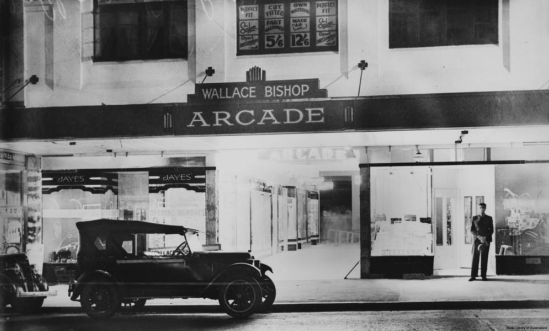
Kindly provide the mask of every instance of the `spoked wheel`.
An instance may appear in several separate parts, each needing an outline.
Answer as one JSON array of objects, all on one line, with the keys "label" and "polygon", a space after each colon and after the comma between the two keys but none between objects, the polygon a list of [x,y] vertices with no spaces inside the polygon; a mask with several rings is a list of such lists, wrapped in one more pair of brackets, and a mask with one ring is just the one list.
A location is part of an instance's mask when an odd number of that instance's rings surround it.
[{"label": "spoked wheel", "polygon": [[267,276],[263,276],[260,281],[262,292],[262,300],[259,311],[262,312],[266,312],[270,309],[274,302],[276,297],[276,289],[275,285],[271,279],[271,278]]},{"label": "spoked wheel", "polygon": [[119,294],[114,284],[104,281],[106,282],[93,282],[85,286],[81,295],[81,306],[86,314],[95,319],[107,319],[113,316],[117,311],[121,303]]},{"label": "spoked wheel", "polygon": [[144,307],[146,303],[147,299],[131,299],[129,300],[125,300],[123,303],[124,308],[125,308],[129,307],[131,311],[136,312],[137,312],[141,311]]},{"label": "spoked wheel", "polygon": [[249,316],[258,310],[261,304],[262,291],[260,285],[254,278],[243,276],[229,279],[219,290],[219,303],[228,315],[237,318],[244,318]]}]

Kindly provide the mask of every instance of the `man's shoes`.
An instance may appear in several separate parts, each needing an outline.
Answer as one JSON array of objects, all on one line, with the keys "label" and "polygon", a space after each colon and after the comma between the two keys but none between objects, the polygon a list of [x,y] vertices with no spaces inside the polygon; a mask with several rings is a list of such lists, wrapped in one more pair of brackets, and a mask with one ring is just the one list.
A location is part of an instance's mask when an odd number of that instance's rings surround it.
[{"label": "man's shoes", "polygon": [[475,280],[476,278],[475,277],[471,277],[469,280],[470,282]]},{"label": "man's shoes", "polygon": [[482,277],[482,281],[487,281],[489,280],[485,277]]}]

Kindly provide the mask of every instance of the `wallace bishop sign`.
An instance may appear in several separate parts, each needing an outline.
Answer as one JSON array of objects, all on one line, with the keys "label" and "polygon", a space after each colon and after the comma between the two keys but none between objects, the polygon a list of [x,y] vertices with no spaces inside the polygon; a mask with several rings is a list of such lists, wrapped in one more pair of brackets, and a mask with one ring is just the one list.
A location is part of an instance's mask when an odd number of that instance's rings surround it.
[{"label": "wallace bishop sign", "polygon": [[336,112],[327,102],[327,90],[319,88],[319,79],[286,80],[282,81],[266,81],[266,72],[255,66],[247,72],[246,82],[199,84],[195,85],[195,94],[188,96],[188,106],[184,111],[173,115],[179,118],[185,125],[179,125],[174,134],[183,134],[192,132],[196,134],[215,134],[248,132],[288,132],[311,131],[322,131],[328,121]]}]

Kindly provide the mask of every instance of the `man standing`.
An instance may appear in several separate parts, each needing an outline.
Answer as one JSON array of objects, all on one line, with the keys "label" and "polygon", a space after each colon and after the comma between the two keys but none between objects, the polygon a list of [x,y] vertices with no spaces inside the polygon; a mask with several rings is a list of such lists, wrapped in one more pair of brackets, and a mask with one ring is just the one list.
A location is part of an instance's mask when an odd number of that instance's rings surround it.
[{"label": "man standing", "polygon": [[475,238],[473,246],[473,257],[471,271],[471,277],[468,281],[474,281],[478,275],[478,271],[479,257],[481,260],[481,274],[483,282],[487,280],[486,275],[488,260],[488,255],[490,244],[492,241],[492,235],[494,231],[492,217],[485,214],[486,208],[486,203],[479,203],[481,214],[474,217],[471,227],[471,232]]}]

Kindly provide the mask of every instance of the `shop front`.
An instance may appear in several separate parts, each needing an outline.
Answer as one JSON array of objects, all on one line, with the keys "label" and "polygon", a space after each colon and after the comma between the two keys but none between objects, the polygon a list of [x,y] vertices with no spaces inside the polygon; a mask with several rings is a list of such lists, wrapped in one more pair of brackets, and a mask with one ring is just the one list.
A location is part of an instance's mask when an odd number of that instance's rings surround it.
[{"label": "shop front", "polygon": [[426,275],[470,275],[474,237],[471,232],[472,217],[480,214],[479,203],[487,204],[486,214],[492,216],[494,223],[493,241],[490,247],[488,262],[488,275],[520,274],[542,274],[548,272],[549,224],[547,217],[547,196],[543,193],[549,190],[547,175],[549,162],[508,161],[453,162],[436,162],[400,164],[378,164],[360,165],[364,169],[369,169],[369,196],[371,212],[371,239],[370,274],[391,277]]},{"label": "shop front", "polygon": [[29,258],[30,264],[37,264],[37,270],[41,271],[41,257],[43,252],[42,237],[42,219],[41,215],[42,209],[41,201],[39,161],[37,158],[9,151],[0,150],[0,254],[13,254],[26,252]]},{"label": "shop front", "polygon": [[[489,273],[536,273],[547,270],[547,209],[545,205],[547,148],[541,145],[526,147],[527,142],[546,141],[548,91],[516,91],[329,98],[327,90],[321,89],[318,79],[267,81],[265,71],[253,67],[246,75],[246,82],[197,84],[187,103],[64,107],[1,111],[0,120],[13,123],[4,134],[27,150],[35,148],[50,152],[42,158],[56,161],[54,165],[42,166],[40,201],[43,205],[44,231],[42,258],[46,264],[55,265],[73,262],[75,249],[74,222],[103,218],[183,224],[204,231],[203,241],[216,249],[258,252],[257,256],[302,251],[305,247],[324,242],[359,244],[362,278],[378,275],[393,277],[408,274],[466,274],[473,240],[469,231],[472,218],[480,201],[485,202],[495,222],[494,242],[490,250]],[[160,160],[177,153],[189,155],[207,155],[207,161],[191,166],[154,166],[108,167],[98,166],[99,159],[121,164],[145,154]],[[170,244],[166,238],[144,238],[147,248],[170,250]],[[461,143],[460,131],[468,129],[472,143]],[[56,125],[42,126],[52,118],[59,120]],[[533,138],[513,137],[518,132]],[[84,165],[88,161],[96,165],[93,169]],[[16,222],[8,233],[16,233]],[[287,91],[282,96],[270,91]],[[9,183],[18,180],[10,174]],[[52,147],[51,141],[64,142]],[[414,158],[421,151],[425,158]]]},{"label": "shop front", "polygon": [[[78,233],[75,223],[99,219],[111,219],[141,221],[163,224],[180,225],[199,230],[202,244],[208,247],[206,210],[207,194],[214,195],[206,189],[207,176],[215,176],[215,168],[199,167],[161,167],[157,168],[113,169],[84,169],[55,171],[51,170],[42,172],[42,182],[44,250],[44,275],[50,283],[64,283],[68,281],[70,266],[76,262],[76,254],[78,250]],[[168,252],[179,244],[171,236],[149,235],[138,240],[138,249],[163,251]]]}]

